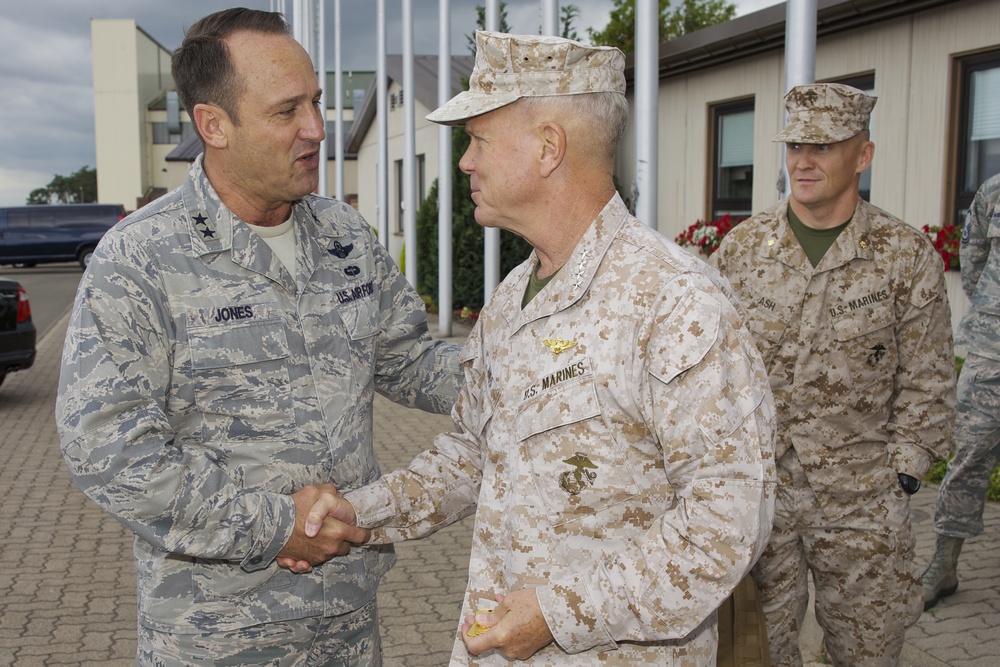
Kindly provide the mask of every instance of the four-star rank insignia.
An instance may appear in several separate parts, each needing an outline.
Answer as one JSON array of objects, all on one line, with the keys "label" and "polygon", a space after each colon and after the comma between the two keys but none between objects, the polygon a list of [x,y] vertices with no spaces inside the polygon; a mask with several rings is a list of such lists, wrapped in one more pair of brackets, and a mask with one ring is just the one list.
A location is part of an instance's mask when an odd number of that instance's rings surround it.
[{"label": "four-star rank insignia", "polygon": [[196,230],[201,233],[204,239],[211,239],[216,237],[216,231],[211,221],[202,213],[200,212],[193,217]]},{"label": "four-star rank insignia", "polygon": [[554,353],[558,355],[563,352],[576,346],[578,344],[574,341],[568,341],[561,338],[555,339],[543,339],[543,343]]},{"label": "four-star rank insignia", "polygon": [[332,248],[328,249],[329,253],[341,259],[346,259],[353,249],[353,244],[348,244],[346,247],[341,245],[340,241],[335,241]]}]

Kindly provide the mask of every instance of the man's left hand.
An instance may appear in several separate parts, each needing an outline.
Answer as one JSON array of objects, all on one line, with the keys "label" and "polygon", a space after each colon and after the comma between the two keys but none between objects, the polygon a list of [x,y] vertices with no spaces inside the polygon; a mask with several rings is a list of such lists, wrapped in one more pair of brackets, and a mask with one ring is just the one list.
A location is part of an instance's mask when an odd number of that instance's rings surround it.
[{"label": "man's left hand", "polygon": [[[482,612],[466,616],[461,630],[463,639],[470,654],[477,656],[493,648],[508,659],[525,660],[554,640],[542,613],[534,589],[522,589],[505,595],[497,595],[498,606],[490,612]],[[476,621],[490,630],[476,637],[468,637],[468,631]]]}]

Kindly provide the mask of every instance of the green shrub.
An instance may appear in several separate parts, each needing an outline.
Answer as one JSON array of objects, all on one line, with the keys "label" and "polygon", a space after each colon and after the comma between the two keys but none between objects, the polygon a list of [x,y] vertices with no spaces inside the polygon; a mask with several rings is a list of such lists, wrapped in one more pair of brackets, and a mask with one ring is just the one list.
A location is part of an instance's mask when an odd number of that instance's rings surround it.
[{"label": "green shrub", "polygon": [[[466,307],[475,312],[482,308],[484,297],[484,230],[474,219],[475,206],[472,200],[469,177],[458,168],[458,163],[470,140],[463,128],[454,128],[452,136],[452,286],[453,310],[459,310]],[[418,292],[436,302],[438,294],[438,182],[436,179],[417,213],[418,265]],[[531,251],[531,246],[517,235],[500,230],[500,279],[526,259]]]}]

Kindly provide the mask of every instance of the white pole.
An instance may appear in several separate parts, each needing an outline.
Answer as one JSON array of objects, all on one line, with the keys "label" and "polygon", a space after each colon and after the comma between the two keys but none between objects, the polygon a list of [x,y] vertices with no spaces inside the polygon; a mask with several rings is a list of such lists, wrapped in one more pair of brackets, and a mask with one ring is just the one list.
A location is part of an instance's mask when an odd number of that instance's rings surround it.
[{"label": "white pole", "polygon": [[[326,31],[322,25],[322,15],[321,0],[293,0],[294,11],[292,24],[293,36],[302,46],[309,56],[316,69],[318,85],[325,91],[321,96],[320,111],[325,130],[326,117],[325,90],[325,66],[323,59],[322,42]],[[327,154],[327,142],[323,141],[320,145],[318,174],[319,178],[317,193],[325,197],[326,192]],[[317,26],[316,12],[320,12],[320,20]],[[319,55],[317,55],[317,44],[319,44]]]},{"label": "white pole", "polygon": [[541,0],[540,10],[541,14],[541,35],[560,36],[559,21],[559,4],[558,0]]},{"label": "white pole", "polygon": [[403,95],[404,117],[404,179],[403,190],[404,246],[406,255],[405,268],[405,276],[412,287],[417,288],[417,262],[416,213],[418,204],[416,190],[415,159],[415,133],[413,25],[412,0],[402,0],[403,58]]},{"label": "white pole", "polygon": [[[452,127],[443,125],[438,127],[438,151],[439,155],[438,198],[439,213],[438,220],[438,297],[439,335],[447,337],[451,335],[453,302],[452,285],[453,274],[452,265]],[[450,0],[439,0],[438,102],[439,106],[445,104],[451,96],[450,11]]]},{"label": "white pole", "polygon": [[[816,0],[787,0],[786,9],[786,26],[785,37],[786,93],[796,86],[813,83],[815,79],[815,63],[817,16],[817,7]],[[782,199],[790,195],[789,178],[786,169],[783,164],[780,179]],[[782,106],[783,119],[788,119]]]},{"label": "white pole", "polygon": [[[316,49],[316,54],[314,62],[316,66],[318,84],[321,90],[320,109],[324,131],[326,127],[328,94],[326,81],[325,48],[326,35],[325,18],[325,0],[311,0],[310,14],[315,15]],[[329,144],[328,137],[320,143],[319,164],[319,175],[318,194],[325,197],[328,192],[328,160]]]},{"label": "white pole", "polygon": [[[335,93],[336,98],[335,111],[335,195],[337,199],[343,201],[345,196],[344,187],[344,97],[343,92],[342,51],[341,0],[334,1],[335,51]],[[322,6],[324,0],[320,0]]]},{"label": "white pole", "polygon": [[657,219],[658,205],[658,41],[659,14],[658,2],[654,0],[637,0],[635,20],[635,84],[636,144],[636,217],[647,226],[658,229]]},{"label": "white pole", "polygon": [[376,97],[377,111],[376,115],[378,151],[376,182],[377,196],[377,224],[378,236],[384,247],[389,247],[388,200],[388,130],[386,40],[386,0],[377,0],[377,44]]},{"label": "white pole", "polygon": [[292,35],[298,43],[305,47],[305,43],[302,39],[302,16],[305,12],[304,7],[305,0],[291,0],[292,4]]},{"label": "white pole", "polygon": [[[489,297],[498,284],[500,276],[500,232],[498,228],[484,228],[484,303]],[[486,0],[485,8],[484,23],[486,30],[497,32],[500,28],[500,0]]]}]

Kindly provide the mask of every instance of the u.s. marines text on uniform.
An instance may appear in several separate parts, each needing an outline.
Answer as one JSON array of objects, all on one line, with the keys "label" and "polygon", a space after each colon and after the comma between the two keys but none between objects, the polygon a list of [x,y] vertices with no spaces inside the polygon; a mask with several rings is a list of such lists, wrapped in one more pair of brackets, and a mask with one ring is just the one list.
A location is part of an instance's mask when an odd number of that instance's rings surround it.
[{"label": "u.s. marines text on uniform", "polygon": [[791,181],[790,199],[735,226],[710,260],[728,277],[748,311],[750,327],[765,362],[778,413],[777,447],[779,489],[774,526],[768,547],[753,570],[766,614],[772,662],[776,667],[802,665],[798,637],[808,602],[807,575],[813,573],[817,619],[823,628],[827,651],[835,665],[893,666],[898,660],[905,630],[919,615],[920,606],[906,493],[947,450],[954,409],[954,374],[950,316],[940,259],[923,233],[858,197],[858,180],[875,153],[866,128],[876,99],[852,87],[836,84],[812,84],[795,88],[785,97],[790,122],[774,140],[786,142],[786,163]]},{"label": "u.s. marines text on uniform", "polygon": [[465,124],[472,143],[459,165],[470,175],[477,222],[521,233],[535,248],[529,259],[510,273],[488,301],[462,352],[466,380],[453,414],[457,431],[437,437],[431,450],[376,483],[345,494],[376,543],[417,538],[468,514],[477,505],[469,579],[451,664],[502,665],[514,657],[535,665],[715,665],[717,637],[715,610],[751,567],[767,538],[774,504],[773,405],[762,363],[725,279],[630,216],[611,179],[612,153],[627,120],[622,55],[617,49],[585,46],[567,39],[479,32],[473,86],[428,117],[440,123]]}]

